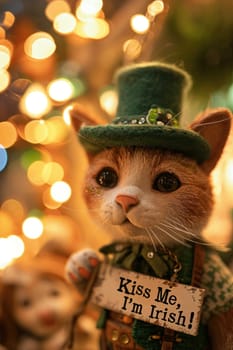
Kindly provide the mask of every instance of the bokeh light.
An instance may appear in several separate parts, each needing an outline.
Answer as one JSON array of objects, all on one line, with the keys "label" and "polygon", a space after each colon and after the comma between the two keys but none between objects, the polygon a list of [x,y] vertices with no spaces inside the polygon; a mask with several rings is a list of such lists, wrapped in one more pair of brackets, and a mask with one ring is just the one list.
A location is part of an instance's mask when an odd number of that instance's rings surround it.
[{"label": "bokeh light", "polygon": [[84,22],[78,22],[74,33],[81,37],[86,38],[96,39],[96,40],[104,38],[108,35],[110,30],[109,25],[104,19],[98,18],[90,18],[86,21]]},{"label": "bokeh light", "polygon": [[24,44],[24,50],[26,54],[27,55],[32,58],[40,60],[45,59],[49,57],[54,53],[56,49],[56,45],[54,40],[52,36],[49,34],[45,32],[36,32],[28,37],[25,41]]},{"label": "bokeh light", "polygon": [[28,179],[33,185],[40,186],[44,184],[44,180],[42,176],[43,171],[45,164],[45,162],[40,160],[34,162],[28,167],[27,174]]},{"label": "bokeh light", "polygon": [[100,98],[100,104],[103,110],[109,114],[109,115],[113,116],[115,115],[118,103],[118,97],[116,91],[113,89],[107,89],[101,93]]},{"label": "bokeh light", "polygon": [[3,202],[1,208],[3,212],[7,213],[10,217],[14,218],[14,220],[19,221],[23,219],[25,214],[25,210],[21,202],[17,200],[12,198],[13,199],[8,199]]},{"label": "bokeh light", "polygon": [[5,39],[6,35],[6,32],[4,28],[0,27],[0,40],[3,39]]},{"label": "bokeh light", "polygon": [[65,123],[67,126],[71,126],[71,121],[70,112],[73,108],[73,105],[68,105],[63,111],[63,119]]},{"label": "bokeh light", "polygon": [[52,185],[54,182],[62,180],[64,176],[64,170],[62,166],[59,163],[55,162],[49,162],[45,164],[42,171],[42,177],[45,183]]},{"label": "bokeh light", "polygon": [[44,229],[42,221],[38,218],[32,216],[25,219],[22,225],[22,230],[24,234],[27,238],[34,239],[35,239],[39,238],[42,234]]},{"label": "bokeh light", "polygon": [[149,28],[150,24],[150,23],[147,17],[143,15],[139,14],[135,14],[137,15],[132,16],[130,22],[131,27],[133,31],[139,34],[142,34],[147,32]]},{"label": "bokeh light", "polygon": [[0,69],[0,92],[2,92],[9,86],[10,80],[10,75],[8,71],[4,69]]},{"label": "bokeh light", "polygon": [[44,145],[49,144],[60,143],[65,141],[69,135],[70,129],[62,117],[63,116],[54,116],[44,122],[46,122],[46,126],[48,131],[48,135],[46,139],[41,143]]},{"label": "bokeh light", "polygon": [[49,20],[53,21],[59,14],[66,12],[66,13],[70,12],[70,7],[67,1],[63,0],[53,0],[47,4],[45,11],[45,14]]},{"label": "bokeh light", "polygon": [[76,11],[76,15],[78,15],[79,11],[86,16],[92,17],[90,16],[96,16],[101,10],[103,6],[103,1],[101,0],[82,0],[79,6]]},{"label": "bokeh light", "polygon": [[164,4],[163,1],[157,0],[155,1],[154,1],[148,5],[147,10],[150,16],[154,17],[162,12],[163,12],[164,8]]},{"label": "bokeh light", "polygon": [[8,161],[8,155],[6,150],[0,143],[0,172],[4,170],[2,169],[5,169],[6,166]]},{"label": "bokeh light", "polygon": [[72,191],[70,186],[67,182],[63,181],[57,181],[52,185],[50,190],[51,196],[54,200],[60,203],[63,203],[69,200],[71,196]]},{"label": "bokeh light", "polygon": [[142,46],[138,39],[130,39],[126,41],[123,46],[123,51],[126,59],[128,60],[132,60],[138,57],[140,54],[142,50]]},{"label": "bokeh light", "polygon": [[42,198],[44,206],[49,209],[54,210],[59,208],[62,204],[63,203],[58,202],[51,197],[51,195],[50,188],[46,189],[43,193],[43,194]]},{"label": "bokeh light", "polygon": [[73,85],[68,79],[62,78],[58,78],[58,79],[51,81],[47,87],[48,93],[51,99],[58,102],[64,102],[72,98],[74,94],[74,89]]},{"label": "bokeh light", "polygon": [[0,135],[1,143],[4,148],[8,148],[14,145],[17,140],[17,132],[15,127],[11,122],[5,121],[4,122],[0,122]]},{"label": "bokeh light", "polygon": [[53,24],[54,29],[59,33],[65,35],[69,34],[73,32],[76,26],[77,21],[74,15],[70,13],[61,13],[55,17]]},{"label": "bokeh light", "polygon": [[23,241],[19,236],[13,235],[9,235],[8,237],[4,238],[0,238],[0,269],[3,269],[13,262],[12,261],[22,256],[24,252],[25,248],[24,242]]},{"label": "bokeh light", "polygon": [[9,67],[11,59],[11,53],[10,49],[6,46],[2,44],[0,44],[0,69],[7,69]]},{"label": "bokeh light", "polygon": [[39,118],[41,117],[50,111],[51,107],[51,102],[48,97],[45,90],[42,85],[35,83],[30,85],[28,89],[25,92],[20,101],[20,105],[19,105],[21,112],[27,115],[32,118]]},{"label": "bokeh light", "polygon": [[15,17],[13,13],[9,11],[4,11],[6,12],[2,13],[1,17],[0,26],[6,28],[4,29],[8,29],[12,27],[15,21]]},{"label": "bokeh light", "polygon": [[5,211],[1,208],[0,213],[0,224],[1,222],[0,230],[0,234],[4,236],[5,235],[9,235],[13,233],[16,228],[15,225],[15,223],[10,213]]},{"label": "bokeh light", "polygon": [[24,243],[22,239],[18,236],[14,235],[10,235],[7,239],[7,244],[8,242],[9,247],[8,251],[10,251],[10,256],[11,254],[12,258],[18,258],[23,255],[25,247],[24,248]]},{"label": "bokeh light", "polygon": [[24,132],[25,140],[29,142],[34,144],[41,143],[47,138],[48,134],[48,130],[46,124],[44,120],[31,120],[25,127]]}]

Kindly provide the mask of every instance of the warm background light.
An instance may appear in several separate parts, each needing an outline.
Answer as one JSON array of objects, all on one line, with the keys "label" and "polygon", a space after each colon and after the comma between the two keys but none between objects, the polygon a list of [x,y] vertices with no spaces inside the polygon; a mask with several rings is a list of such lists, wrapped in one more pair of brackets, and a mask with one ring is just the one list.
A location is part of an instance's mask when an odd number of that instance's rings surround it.
[{"label": "warm background light", "polygon": [[34,144],[38,143],[42,143],[47,138],[48,134],[48,130],[46,124],[44,120],[33,120],[29,122],[28,122],[24,129],[24,132],[25,140],[29,142]]},{"label": "warm background light", "polygon": [[132,28],[134,32],[141,34],[145,33],[149,28],[150,24],[150,23],[147,17],[143,15],[139,14],[135,14],[137,15],[132,16],[130,23]]},{"label": "warm background light", "polygon": [[63,203],[69,200],[71,196],[72,190],[71,192],[71,188],[69,184],[63,181],[57,181],[52,185],[50,190],[51,196],[54,200],[58,202]]},{"label": "warm background light", "polygon": [[39,84],[33,83],[35,84],[31,84],[22,97],[20,103],[20,107],[21,111],[29,116],[29,117],[34,118],[39,118],[48,113],[51,108],[51,103],[48,97],[44,88]]},{"label": "warm background light", "polygon": [[130,39],[126,41],[123,46],[123,50],[125,54],[125,58],[129,60],[132,60],[138,57],[140,54],[142,50],[142,46],[140,42],[136,39]]},{"label": "warm background light", "polygon": [[49,162],[45,164],[42,171],[42,177],[45,183],[52,185],[54,182],[62,180],[64,176],[64,170],[62,166],[59,163],[55,162]]},{"label": "warm background light", "polygon": [[17,139],[17,132],[15,126],[10,122],[6,121],[4,122],[0,122],[0,137],[1,143],[4,148],[8,148],[15,144],[15,143]]},{"label": "warm background light", "polygon": [[27,172],[27,176],[29,180],[33,185],[40,186],[44,184],[44,180],[42,175],[45,164],[45,162],[40,160],[39,160],[32,163],[31,164],[28,168]]},{"label": "warm background light", "polygon": [[61,13],[55,17],[53,24],[54,29],[59,33],[64,35],[69,34],[73,32],[76,26],[77,21],[74,15],[70,13]]},{"label": "warm background light", "polygon": [[93,17],[97,15],[101,10],[103,6],[103,1],[101,0],[82,0],[79,6],[76,11],[77,16],[78,18],[79,11],[85,16],[89,17]]},{"label": "warm background light", "polygon": [[1,20],[0,25],[5,28],[8,29],[12,27],[15,21],[15,17],[13,13],[9,11],[5,11],[5,12],[1,14]]},{"label": "warm background light", "polygon": [[164,8],[164,4],[163,1],[155,0],[157,1],[154,1],[148,5],[147,10],[149,14],[150,15],[154,17],[162,12],[163,12]]},{"label": "warm background light", "polygon": [[104,38],[109,34],[110,30],[109,25],[104,19],[98,18],[91,18],[86,21],[77,23],[76,30],[75,28],[75,33],[81,37],[86,38],[96,39],[100,39]]},{"label": "warm background light", "polygon": [[69,111],[73,109],[73,106],[71,105],[69,105],[64,109],[63,114],[63,119],[66,125],[69,126],[71,125],[71,120]]},{"label": "warm background light", "polygon": [[9,86],[10,80],[10,75],[8,71],[4,69],[0,69],[0,92],[2,92]]},{"label": "warm background light", "polygon": [[3,269],[10,264],[13,260],[18,258],[23,255],[25,248],[23,240],[19,237],[15,235],[11,235],[6,238],[0,238],[0,269]]},{"label": "warm background light", "polygon": [[49,20],[53,21],[56,17],[57,16],[62,13],[66,13],[70,12],[70,7],[67,1],[61,0],[54,0],[50,2],[49,2],[45,10],[45,14],[48,18]]},{"label": "warm background light", "polygon": [[111,89],[109,89],[104,91],[103,91],[100,96],[100,104],[103,110],[109,114],[109,115],[114,116],[116,112],[118,101],[118,97],[116,91]]},{"label": "warm background light", "polygon": [[67,139],[69,134],[70,130],[69,126],[67,125],[62,117],[63,116],[54,116],[47,120],[46,121],[46,125],[48,132],[47,138],[41,143],[45,145],[47,144],[51,144],[63,142]]},{"label": "warm background light", "polygon": [[10,63],[11,59],[11,53],[9,49],[9,48],[4,45],[0,44],[0,69],[7,69]]},{"label": "warm background light", "polygon": [[24,244],[22,240],[19,236],[15,235],[10,235],[8,238],[9,249],[13,258],[18,258],[23,255],[24,251]]},{"label": "warm background light", "polygon": [[14,221],[19,221],[23,219],[25,215],[25,210],[22,204],[22,203],[15,199],[8,199],[3,202],[1,207],[2,211],[3,211],[9,215],[14,218]]},{"label": "warm background light", "polygon": [[55,51],[56,47],[55,41],[51,35],[45,32],[38,32],[33,34],[28,37],[24,44],[24,48],[25,52],[28,56],[32,58],[42,60],[40,59],[45,59],[52,55]]},{"label": "warm background light", "polygon": [[51,99],[58,102],[64,102],[72,98],[74,94],[74,88],[72,83],[67,79],[63,78],[59,78],[50,82],[47,88],[48,92],[48,93]]},{"label": "warm background light", "polygon": [[43,203],[46,208],[53,210],[57,209],[63,204],[59,202],[58,202],[51,197],[51,193],[50,189],[51,188],[47,189],[43,192]]},{"label": "warm background light", "polygon": [[22,230],[24,234],[27,238],[33,239],[37,239],[38,238],[42,235],[44,227],[42,222],[39,218],[35,217],[27,217],[29,218],[25,219],[22,225]]}]

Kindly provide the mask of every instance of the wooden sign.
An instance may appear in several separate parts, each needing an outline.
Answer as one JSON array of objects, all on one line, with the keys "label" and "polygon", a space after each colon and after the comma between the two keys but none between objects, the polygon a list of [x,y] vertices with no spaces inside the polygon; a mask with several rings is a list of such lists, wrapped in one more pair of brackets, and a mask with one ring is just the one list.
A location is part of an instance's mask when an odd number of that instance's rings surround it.
[{"label": "wooden sign", "polygon": [[101,264],[100,269],[91,294],[91,301],[101,307],[150,323],[174,330],[192,335],[197,335],[204,294],[204,289],[196,288],[195,287],[157,278],[126,270],[115,268],[107,264]]}]

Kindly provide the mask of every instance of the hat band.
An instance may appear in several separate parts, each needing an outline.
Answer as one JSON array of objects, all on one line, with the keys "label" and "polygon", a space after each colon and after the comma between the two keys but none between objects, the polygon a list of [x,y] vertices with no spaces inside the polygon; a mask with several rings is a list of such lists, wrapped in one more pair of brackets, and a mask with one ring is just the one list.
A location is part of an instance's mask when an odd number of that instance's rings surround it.
[{"label": "hat band", "polygon": [[165,125],[174,127],[178,127],[179,123],[178,122],[178,115],[176,115],[169,109],[165,109],[158,107],[151,107],[148,112],[147,115],[139,115],[128,118],[123,119],[123,117],[116,117],[112,122],[112,124],[121,125],[134,125],[139,124],[137,125],[147,124],[161,126],[165,126]]}]

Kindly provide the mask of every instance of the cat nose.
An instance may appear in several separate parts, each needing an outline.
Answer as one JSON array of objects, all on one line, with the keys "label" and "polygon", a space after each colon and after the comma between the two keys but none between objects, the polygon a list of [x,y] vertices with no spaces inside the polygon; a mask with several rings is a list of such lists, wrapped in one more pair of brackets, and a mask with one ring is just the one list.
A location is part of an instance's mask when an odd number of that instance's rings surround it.
[{"label": "cat nose", "polygon": [[116,200],[117,203],[120,204],[124,211],[127,212],[133,207],[137,205],[139,202],[138,198],[134,196],[126,195],[117,195]]}]

